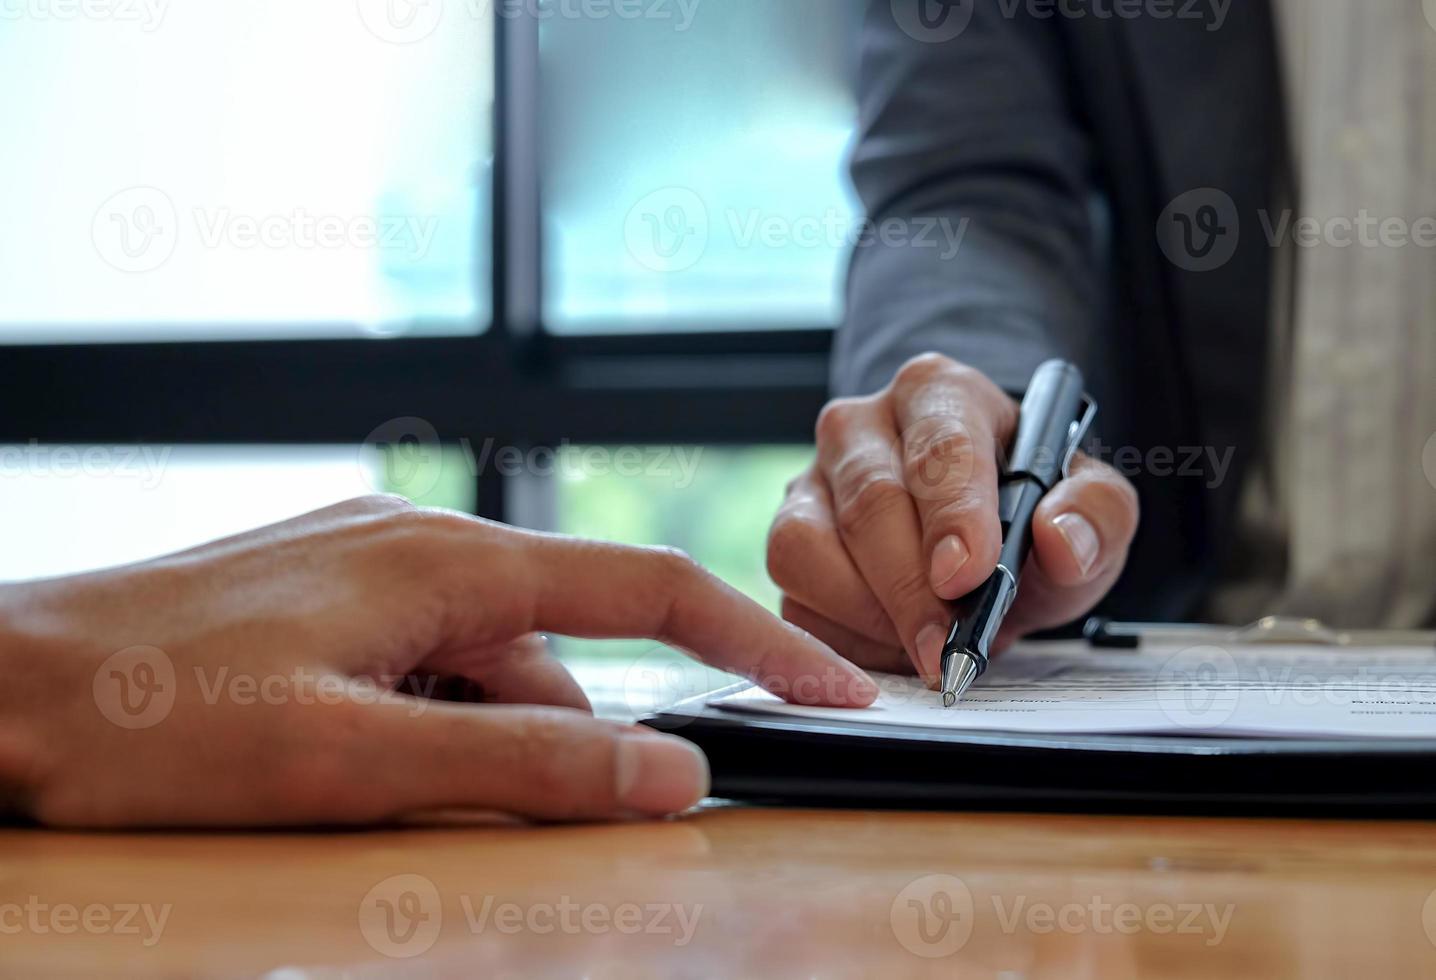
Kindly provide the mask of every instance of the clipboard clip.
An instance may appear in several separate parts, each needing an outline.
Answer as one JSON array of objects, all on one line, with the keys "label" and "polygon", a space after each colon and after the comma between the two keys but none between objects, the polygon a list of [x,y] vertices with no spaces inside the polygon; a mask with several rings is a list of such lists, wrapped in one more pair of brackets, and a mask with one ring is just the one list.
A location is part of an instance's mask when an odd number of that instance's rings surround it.
[{"label": "clipboard clip", "polygon": [[1198,624],[1157,624],[1123,623],[1099,617],[1090,618],[1083,629],[1084,637],[1094,648],[1136,650],[1148,644],[1173,645],[1205,643],[1238,646],[1305,645],[1335,648],[1389,647],[1436,648],[1436,631],[1337,630],[1316,619],[1270,616],[1244,627],[1234,627]]}]

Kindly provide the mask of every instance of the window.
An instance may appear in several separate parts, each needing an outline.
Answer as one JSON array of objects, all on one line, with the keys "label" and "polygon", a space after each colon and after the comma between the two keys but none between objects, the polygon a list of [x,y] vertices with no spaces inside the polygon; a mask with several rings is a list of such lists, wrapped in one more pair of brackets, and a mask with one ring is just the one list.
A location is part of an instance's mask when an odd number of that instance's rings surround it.
[{"label": "window", "polygon": [[674,0],[628,18],[553,15],[542,22],[541,93],[548,323],[556,332],[629,332],[662,329],[831,327],[840,319],[842,272],[858,213],[842,169],[854,126],[855,27],[863,5],[855,0],[733,0],[681,4]]},{"label": "window", "polygon": [[0,14],[0,84],[7,92],[0,115],[6,137],[0,160],[0,202],[6,217],[0,237],[0,342],[194,340],[472,333],[487,320],[492,88],[492,22],[455,5],[423,37],[391,21],[398,8],[379,2],[100,3],[13,4]]}]

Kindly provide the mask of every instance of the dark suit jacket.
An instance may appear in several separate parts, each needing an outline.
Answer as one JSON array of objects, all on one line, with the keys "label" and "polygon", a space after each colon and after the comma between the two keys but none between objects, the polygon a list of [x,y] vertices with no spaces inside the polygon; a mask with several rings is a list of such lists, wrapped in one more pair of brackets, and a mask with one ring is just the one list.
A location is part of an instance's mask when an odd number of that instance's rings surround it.
[{"label": "dark suit jacket", "polygon": [[[834,383],[840,394],[868,393],[884,386],[907,357],[935,349],[980,368],[1010,391],[1020,392],[1037,363],[1060,355],[1082,365],[1103,408],[1098,430],[1108,461],[1121,446],[1143,501],[1143,522],[1127,571],[1103,611],[1128,618],[1185,618],[1194,614],[1227,552],[1242,478],[1261,438],[1273,257],[1261,220],[1277,221],[1287,165],[1283,101],[1271,0],[1233,0],[1220,23],[1211,0],[1148,1],[1136,19],[1098,17],[1111,3],[1068,2],[1087,17],[1035,16],[1041,5],[1013,0],[962,0],[954,14],[972,19],[951,41],[918,40],[904,29],[931,0],[872,0],[864,30],[860,133],[851,171],[871,221],[922,223],[936,218],[966,232],[956,253],[895,238],[857,248],[850,270],[848,323],[837,338]],[[1233,459],[1219,486],[1210,463],[1200,475],[1167,474],[1166,449],[1176,454],[1173,470],[1191,450],[1209,448]],[[1158,241],[1197,217],[1223,240],[1195,236],[1191,262],[1170,260]],[[1188,202],[1226,201],[1217,226],[1203,213],[1175,219],[1168,206],[1185,195]],[[1206,16],[1153,17],[1149,11],[1185,7]],[[1155,466],[1131,466],[1156,448]]]}]

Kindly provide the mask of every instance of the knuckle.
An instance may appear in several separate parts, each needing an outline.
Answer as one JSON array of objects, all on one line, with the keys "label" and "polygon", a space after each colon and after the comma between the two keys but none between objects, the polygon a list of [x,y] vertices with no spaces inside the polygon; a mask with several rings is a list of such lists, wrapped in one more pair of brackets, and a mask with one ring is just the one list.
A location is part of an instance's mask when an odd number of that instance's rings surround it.
[{"label": "knuckle", "polygon": [[894,378],[895,387],[902,388],[926,386],[965,367],[945,355],[935,352],[926,352],[908,360],[897,371]]},{"label": "knuckle", "polygon": [[790,573],[798,567],[813,550],[813,543],[820,531],[811,522],[799,516],[785,513],[778,516],[769,532],[766,553],[768,572],[773,581],[781,586],[790,578]]},{"label": "knuckle", "polygon": [[858,425],[866,405],[866,400],[854,398],[839,398],[831,401],[823,408],[818,417],[815,428],[815,435],[820,446],[844,442]]},{"label": "knuckle", "polygon": [[438,563],[451,553],[453,540],[460,535],[472,533],[475,526],[473,519],[454,512],[422,509],[411,506],[377,513],[369,526],[373,542],[398,567],[411,570],[415,566],[432,572]]},{"label": "knuckle", "polygon": [[699,580],[706,579],[709,573],[699,562],[686,552],[678,548],[667,546],[657,546],[646,550],[656,570],[665,581],[679,588],[690,585]]},{"label": "knuckle", "polygon": [[853,464],[844,464],[838,480],[839,488],[835,488],[835,514],[837,525],[844,536],[860,535],[868,528],[909,505],[906,492],[889,468],[864,462]]},{"label": "knuckle", "polygon": [[356,508],[364,513],[379,515],[408,512],[417,510],[416,505],[406,498],[393,493],[376,493],[357,498],[353,503]]}]

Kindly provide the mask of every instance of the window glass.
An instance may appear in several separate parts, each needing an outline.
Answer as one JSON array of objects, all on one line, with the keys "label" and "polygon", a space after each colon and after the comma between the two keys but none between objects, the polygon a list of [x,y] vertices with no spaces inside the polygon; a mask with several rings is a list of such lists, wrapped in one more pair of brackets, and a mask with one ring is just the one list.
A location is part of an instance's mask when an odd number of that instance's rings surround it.
[{"label": "window glass", "polygon": [[492,20],[486,4],[412,4],[381,0],[318,3],[271,0],[220,3],[125,0],[61,3],[19,1],[0,10],[0,126],[7,134],[0,167],[0,342],[361,336],[472,331],[487,320]]},{"label": "window glass", "polygon": [[592,332],[834,325],[841,317],[843,267],[857,233],[858,210],[845,178],[844,163],[854,126],[854,75],[861,0],[680,0],[610,6],[605,17],[578,0],[551,4],[540,29],[547,322],[555,332]]},{"label": "window glass", "polygon": [[292,517],[357,496],[381,492],[402,493],[423,504],[469,510],[476,492],[457,450],[436,451],[415,463],[409,457],[395,462],[386,457],[399,449],[390,446],[228,447],[28,444],[0,445],[0,570],[0,582],[68,574],[148,559]]}]

